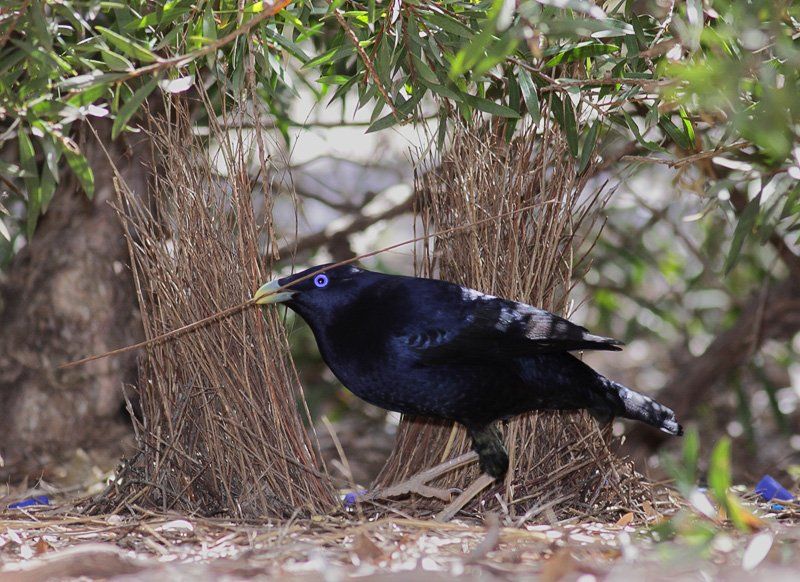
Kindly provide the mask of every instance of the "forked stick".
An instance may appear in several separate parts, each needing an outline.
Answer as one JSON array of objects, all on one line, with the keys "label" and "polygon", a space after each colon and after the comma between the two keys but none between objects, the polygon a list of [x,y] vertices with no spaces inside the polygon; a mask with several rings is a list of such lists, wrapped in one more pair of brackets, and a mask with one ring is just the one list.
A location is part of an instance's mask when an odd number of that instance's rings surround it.
[{"label": "forked stick", "polygon": [[452,496],[452,490],[438,488],[429,486],[429,482],[447,473],[476,461],[478,457],[477,453],[472,450],[459,456],[416,474],[401,482],[359,498],[366,501],[374,499],[386,499],[414,493],[424,497],[435,497],[446,502],[450,501]]}]

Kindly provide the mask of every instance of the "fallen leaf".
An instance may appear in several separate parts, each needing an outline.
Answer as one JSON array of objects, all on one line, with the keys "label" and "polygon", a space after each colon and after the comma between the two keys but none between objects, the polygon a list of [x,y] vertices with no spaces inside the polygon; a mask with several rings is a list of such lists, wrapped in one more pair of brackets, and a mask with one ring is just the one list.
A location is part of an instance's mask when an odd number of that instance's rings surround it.
[{"label": "fallen leaf", "polygon": [[47,541],[42,538],[40,538],[34,546],[34,551],[37,556],[45,553],[52,549],[52,547]]},{"label": "fallen leaf", "polygon": [[643,501],[642,507],[648,521],[651,521],[655,524],[661,523],[665,518],[662,514],[657,511],[649,501]]},{"label": "fallen leaf", "polygon": [[543,582],[557,582],[563,579],[568,575],[578,570],[578,563],[573,557],[570,551],[562,547],[549,559],[545,562],[542,568],[539,579]]},{"label": "fallen leaf", "polygon": [[621,517],[615,524],[616,528],[617,527],[623,528],[627,526],[633,521],[634,515],[632,512],[628,512]]},{"label": "fallen leaf", "polygon": [[361,561],[376,561],[384,557],[384,551],[363,532],[359,532],[356,536],[353,543],[353,550]]}]

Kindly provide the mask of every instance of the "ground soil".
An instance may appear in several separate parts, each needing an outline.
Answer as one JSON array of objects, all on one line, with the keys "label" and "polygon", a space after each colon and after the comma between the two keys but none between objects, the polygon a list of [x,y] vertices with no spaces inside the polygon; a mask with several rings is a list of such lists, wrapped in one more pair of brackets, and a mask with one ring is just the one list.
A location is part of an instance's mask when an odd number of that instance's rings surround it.
[{"label": "ground soil", "polygon": [[279,577],[283,580],[347,579],[436,581],[457,577],[467,580],[604,580],[745,579],[796,580],[800,565],[800,530],[795,509],[788,505],[779,511],[766,503],[749,505],[764,520],[761,529],[742,534],[723,522],[703,521],[713,533],[707,541],[698,541],[696,532],[685,532],[668,541],[659,541],[653,525],[668,518],[657,514],[637,522],[630,513],[615,523],[568,520],[557,523],[529,523],[519,528],[491,514],[482,522],[458,520],[445,524],[393,514],[374,519],[356,509],[331,515],[247,524],[175,514],[82,515],[71,501],[54,496],[51,506],[21,510],[6,510],[9,499],[32,493],[16,491],[0,501],[0,582],[89,579],[122,580],[237,580]]}]

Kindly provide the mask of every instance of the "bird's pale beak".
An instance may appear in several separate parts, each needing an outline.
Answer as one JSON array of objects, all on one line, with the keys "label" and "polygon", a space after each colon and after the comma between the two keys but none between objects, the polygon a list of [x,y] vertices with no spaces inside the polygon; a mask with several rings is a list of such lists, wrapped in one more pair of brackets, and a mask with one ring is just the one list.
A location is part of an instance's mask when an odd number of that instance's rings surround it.
[{"label": "bird's pale beak", "polygon": [[263,305],[277,303],[281,303],[289,300],[289,299],[298,292],[289,290],[279,291],[278,290],[281,286],[277,278],[261,286],[256,292],[253,297],[256,304]]}]

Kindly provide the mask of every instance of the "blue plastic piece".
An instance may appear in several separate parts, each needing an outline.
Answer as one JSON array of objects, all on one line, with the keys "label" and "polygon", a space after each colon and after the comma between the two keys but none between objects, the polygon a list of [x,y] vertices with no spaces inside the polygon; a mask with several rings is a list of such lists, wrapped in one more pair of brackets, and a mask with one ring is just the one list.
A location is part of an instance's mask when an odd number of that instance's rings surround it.
[{"label": "blue plastic piece", "polygon": [[781,511],[785,510],[785,506],[778,504],[773,504],[772,503],[771,508],[773,511]]},{"label": "blue plastic piece", "polygon": [[776,500],[783,501],[792,501],[794,498],[792,494],[781,485],[774,478],[769,475],[765,475],[758,483],[755,487],[755,492],[759,494],[766,501]]},{"label": "blue plastic piece", "polygon": [[49,498],[45,494],[40,496],[35,496],[13,503],[8,506],[9,509],[18,509],[35,506],[45,506],[50,504]]},{"label": "blue plastic piece", "polygon": [[355,506],[357,499],[361,496],[367,493],[367,490],[360,490],[356,492],[351,492],[344,495],[343,500],[343,505],[346,507],[351,507]]}]

